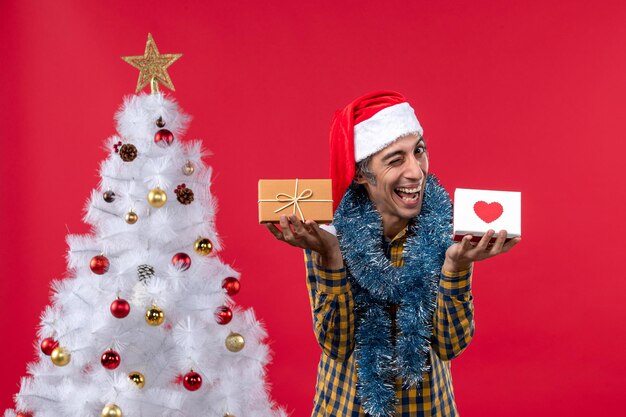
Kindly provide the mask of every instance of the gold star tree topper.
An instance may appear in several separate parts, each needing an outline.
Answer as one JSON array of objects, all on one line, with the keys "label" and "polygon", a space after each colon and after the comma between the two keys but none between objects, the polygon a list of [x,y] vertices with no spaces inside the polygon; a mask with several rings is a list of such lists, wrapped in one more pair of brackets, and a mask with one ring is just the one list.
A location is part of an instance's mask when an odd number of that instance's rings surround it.
[{"label": "gold star tree topper", "polygon": [[148,38],[143,56],[126,56],[121,58],[127,63],[140,70],[140,73],[137,85],[136,92],[142,90],[146,85],[150,84],[152,94],[158,93],[158,83],[162,84],[173,91],[175,91],[173,84],[166,69],[183,55],[181,54],[160,54],[152,36],[149,32]]}]

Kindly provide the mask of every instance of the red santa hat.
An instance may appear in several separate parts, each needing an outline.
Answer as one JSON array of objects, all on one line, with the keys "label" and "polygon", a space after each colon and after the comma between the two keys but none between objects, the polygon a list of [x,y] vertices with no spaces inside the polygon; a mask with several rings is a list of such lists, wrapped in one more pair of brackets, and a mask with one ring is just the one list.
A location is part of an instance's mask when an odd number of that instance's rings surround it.
[{"label": "red santa hat", "polygon": [[358,98],[341,110],[336,112],[331,123],[330,138],[330,150],[331,154],[330,173],[333,184],[333,205],[335,210],[344,194],[351,183],[355,174],[355,163],[360,161],[381,150],[400,137],[407,134],[416,133],[423,134],[423,130],[417,118],[413,109],[402,95],[393,91],[378,91],[370,93]]}]

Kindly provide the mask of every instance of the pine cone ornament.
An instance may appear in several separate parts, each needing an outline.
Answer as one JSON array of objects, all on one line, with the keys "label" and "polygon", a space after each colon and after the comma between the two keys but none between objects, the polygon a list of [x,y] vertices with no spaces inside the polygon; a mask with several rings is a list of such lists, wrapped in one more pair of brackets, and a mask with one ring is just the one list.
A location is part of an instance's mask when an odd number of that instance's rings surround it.
[{"label": "pine cone ornament", "polygon": [[175,193],[177,196],[177,200],[182,204],[187,205],[194,201],[194,194],[192,190],[188,188],[187,188],[185,184],[181,184],[176,187]]},{"label": "pine cone ornament", "polygon": [[155,272],[154,268],[151,265],[145,264],[138,266],[138,271],[139,281],[145,283],[151,278],[154,276]]},{"label": "pine cone ornament", "polygon": [[137,148],[132,144],[126,143],[128,144],[123,144],[119,150],[120,157],[121,157],[123,161],[128,162],[133,161],[137,156]]}]

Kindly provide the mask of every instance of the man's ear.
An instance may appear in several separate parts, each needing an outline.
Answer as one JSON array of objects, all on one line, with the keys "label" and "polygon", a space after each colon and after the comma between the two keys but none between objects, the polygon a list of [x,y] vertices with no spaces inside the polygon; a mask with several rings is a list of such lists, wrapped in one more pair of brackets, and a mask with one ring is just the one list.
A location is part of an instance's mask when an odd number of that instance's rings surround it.
[{"label": "man's ear", "polygon": [[368,183],[367,179],[365,177],[362,173],[363,172],[357,172],[355,175],[354,180],[356,183],[362,185]]}]

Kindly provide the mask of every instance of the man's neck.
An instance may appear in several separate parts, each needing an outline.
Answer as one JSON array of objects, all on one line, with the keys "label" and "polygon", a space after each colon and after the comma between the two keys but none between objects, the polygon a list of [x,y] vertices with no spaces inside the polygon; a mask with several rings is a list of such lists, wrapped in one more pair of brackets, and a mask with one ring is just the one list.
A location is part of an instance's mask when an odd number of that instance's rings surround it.
[{"label": "man's neck", "polygon": [[390,219],[384,217],[382,218],[383,228],[383,233],[386,238],[390,241],[396,237],[408,224],[408,220],[400,219],[396,218]]}]

